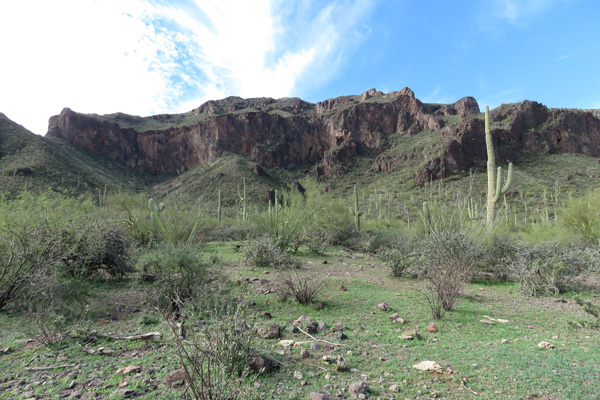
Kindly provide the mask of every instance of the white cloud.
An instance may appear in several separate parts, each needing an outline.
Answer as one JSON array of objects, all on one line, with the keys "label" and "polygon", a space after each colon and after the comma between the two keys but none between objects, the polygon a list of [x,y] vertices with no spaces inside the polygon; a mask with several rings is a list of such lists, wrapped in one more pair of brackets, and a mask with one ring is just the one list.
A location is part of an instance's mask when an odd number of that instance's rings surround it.
[{"label": "white cloud", "polygon": [[190,110],[206,100],[220,98],[228,95],[285,97],[298,93],[301,81],[303,89],[315,87],[333,76],[340,64],[362,39],[361,29],[368,33],[368,27],[359,26],[375,2],[342,0],[325,4],[315,1],[288,0],[192,0],[187,2],[155,0],[20,0],[0,2],[0,46],[3,52],[3,61],[0,65],[0,111],[38,134],[45,134],[48,116],[56,114],[65,106],[77,111],[102,114],[119,111],[142,115]]},{"label": "white cloud", "polygon": [[[521,25],[528,25],[528,20],[545,12],[557,4],[557,3],[570,1],[568,0],[494,0],[491,4],[491,12],[494,17],[506,20],[512,24]],[[485,7],[490,5],[486,3]]]}]

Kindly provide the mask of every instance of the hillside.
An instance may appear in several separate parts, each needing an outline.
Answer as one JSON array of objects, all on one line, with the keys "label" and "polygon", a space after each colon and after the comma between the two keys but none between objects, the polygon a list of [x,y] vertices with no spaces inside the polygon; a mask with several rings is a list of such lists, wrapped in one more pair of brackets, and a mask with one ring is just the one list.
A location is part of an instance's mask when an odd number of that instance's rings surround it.
[{"label": "hillside", "polygon": [[100,155],[81,150],[66,142],[55,138],[37,136],[0,113],[0,189],[4,194],[11,195],[25,189],[36,191],[54,190],[71,193],[97,192],[104,189],[105,185],[111,190],[138,191],[147,186],[154,183],[155,178],[146,174],[137,173]]}]

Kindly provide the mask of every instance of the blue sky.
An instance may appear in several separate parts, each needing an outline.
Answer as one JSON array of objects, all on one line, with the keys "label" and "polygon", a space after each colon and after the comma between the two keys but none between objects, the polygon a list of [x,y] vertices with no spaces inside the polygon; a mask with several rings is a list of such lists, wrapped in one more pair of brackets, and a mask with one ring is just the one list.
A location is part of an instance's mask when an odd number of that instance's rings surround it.
[{"label": "blue sky", "polygon": [[0,2],[0,112],[38,134],[46,133],[48,118],[67,106],[80,112],[105,114],[118,111],[139,115],[190,111],[205,101],[233,95],[244,97],[299,97],[312,102],[349,94],[359,94],[373,87],[388,93],[409,86],[423,102],[453,102],[465,96],[474,96],[482,107],[530,99],[551,107],[600,108],[600,2],[589,0],[429,0],[336,0],[4,0]]}]

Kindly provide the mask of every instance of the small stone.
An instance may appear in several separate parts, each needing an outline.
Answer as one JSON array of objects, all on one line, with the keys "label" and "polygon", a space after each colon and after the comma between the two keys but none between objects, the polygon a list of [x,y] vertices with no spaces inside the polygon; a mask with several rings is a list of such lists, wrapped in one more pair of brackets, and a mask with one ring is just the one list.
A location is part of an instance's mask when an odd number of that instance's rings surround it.
[{"label": "small stone", "polygon": [[321,310],[325,308],[326,307],[326,303],[322,302],[323,301],[319,301],[313,304],[313,308],[316,310]]},{"label": "small stone", "polygon": [[308,385],[308,381],[301,381],[300,384],[301,386],[305,386]]},{"label": "small stone", "polygon": [[436,325],[435,324],[431,324],[426,327],[427,331],[434,333],[439,331],[438,330],[438,329]]},{"label": "small stone", "polygon": [[15,351],[10,347],[6,347],[0,351],[0,355],[6,355],[11,353]]},{"label": "small stone", "polygon": [[405,320],[404,319],[400,317],[397,317],[391,322],[395,323],[404,324],[405,322]]},{"label": "small stone", "polygon": [[318,324],[314,321],[313,321],[305,327],[306,331],[306,332],[310,334],[314,334],[318,332]]},{"label": "small stone", "polygon": [[338,323],[335,323],[332,329],[332,331],[336,332],[341,331],[346,328],[344,324],[340,322],[336,322]]},{"label": "small stone", "polygon": [[377,304],[377,307],[383,311],[387,311],[386,312],[391,310],[391,308],[388,303],[384,302]]},{"label": "small stone", "polygon": [[270,272],[265,270],[266,271],[261,272],[266,275],[266,274],[270,274]]},{"label": "small stone", "polygon": [[293,340],[281,340],[276,344],[283,347],[290,347],[294,345],[295,341]]},{"label": "small stone", "polygon": [[555,349],[555,345],[551,343],[546,341],[539,342],[537,346],[541,349],[549,350],[551,349]]},{"label": "small stone", "polygon": [[318,351],[320,348],[320,344],[315,342],[311,342],[309,346],[309,350],[314,351]]},{"label": "small stone", "polygon": [[322,321],[318,323],[318,331],[323,332],[328,330],[328,328],[327,324],[323,321]]},{"label": "small stone", "polygon": [[121,374],[125,375],[129,374],[133,372],[137,373],[138,372],[141,370],[141,367],[136,365],[129,365],[129,366],[122,368],[121,368],[117,370],[117,374]]},{"label": "small stone", "polygon": [[400,391],[399,390],[399,386],[397,385],[392,385],[389,387],[389,391],[396,392]]},{"label": "small stone", "polygon": [[337,339],[341,341],[346,340],[348,339],[347,334],[346,336],[343,332],[339,331],[336,335],[336,339]]},{"label": "small stone", "polygon": [[351,383],[348,388],[348,394],[354,399],[358,399],[361,394],[364,396],[365,394],[369,389],[368,390],[368,385],[364,382],[354,382],[356,383]]},{"label": "small stone", "polygon": [[480,322],[484,324],[493,325],[494,323],[494,322],[488,319],[482,319],[478,322]]},{"label": "small stone", "polygon": [[305,349],[301,349],[300,352],[300,356],[303,358],[309,358],[310,356],[310,355],[309,351]]},{"label": "small stone", "polygon": [[444,373],[444,371],[442,367],[437,363],[433,361],[423,361],[419,363],[414,365],[413,364],[413,368],[421,371],[428,371],[440,373]]},{"label": "small stone", "polygon": [[291,334],[295,334],[299,332],[299,330],[297,326],[295,325],[291,325],[293,326],[287,327],[285,328],[285,332]]},{"label": "small stone", "polygon": [[322,358],[323,361],[326,362],[332,362],[336,359],[333,356],[329,355],[324,355]]},{"label": "small stone", "polygon": [[271,339],[276,339],[280,338],[281,334],[280,332],[280,328],[279,324],[275,323],[271,325],[265,336],[266,338]]},{"label": "small stone", "polygon": [[119,396],[125,398],[129,398],[134,396],[135,395],[135,391],[131,389],[125,388],[126,389],[121,389],[116,392],[118,397]]},{"label": "small stone", "polygon": [[346,371],[347,369],[347,364],[346,360],[343,356],[339,355],[338,355],[336,359],[337,371],[341,371],[339,372]]},{"label": "small stone", "polygon": [[329,261],[325,260],[321,263],[324,264],[328,264],[328,262]]},{"label": "small stone", "polygon": [[299,371],[294,371],[294,378],[298,379],[302,379],[303,376],[301,372]]},{"label": "small stone", "polygon": [[399,339],[404,340],[412,340],[415,338],[411,335],[409,335],[403,334],[399,336]]},{"label": "small stone", "polygon": [[128,382],[124,380],[123,379],[120,383],[119,381],[118,387],[121,388],[122,388],[128,385]]},{"label": "small stone", "polygon": [[348,291],[348,289],[343,285],[339,285],[338,288],[339,291]]},{"label": "small stone", "polygon": [[260,312],[259,314],[262,318],[267,319],[272,319],[272,315],[268,312],[266,311],[262,311],[264,312]]}]

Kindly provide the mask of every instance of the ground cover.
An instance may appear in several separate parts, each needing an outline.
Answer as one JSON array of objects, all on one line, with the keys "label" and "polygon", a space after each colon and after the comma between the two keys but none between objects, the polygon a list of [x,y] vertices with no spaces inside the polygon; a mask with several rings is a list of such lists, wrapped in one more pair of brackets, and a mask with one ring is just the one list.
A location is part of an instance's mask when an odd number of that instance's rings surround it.
[{"label": "ground cover", "polygon": [[[313,391],[349,398],[349,384],[364,381],[370,389],[366,398],[549,398],[591,398],[597,393],[600,370],[598,332],[590,329],[572,329],[567,322],[586,317],[568,294],[562,297],[523,298],[512,283],[493,284],[482,281],[469,284],[457,308],[435,323],[439,332],[429,332],[426,327],[434,322],[419,290],[424,283],[418,280],[391,277],[388,268],[373,255],[330,247],[324,256],[310,256],[300,251],[301,266],[298,275],[322,279],[325,285],[319,300],[325,303],[324,308],[277,300],[277,286],[284,276],[274,268],[253,268],[244,264],[232,243],[212,243],[204,246],[234,284],[232,295],[243,299],[248,305],[247,313],[254,316],[254,329],[258,332],[256,342],[261,353],[279,361],[280,367],[273,372],[246,380],[254,398],[307,399]],[[122,341],[100,338],[90,342],[75,338],[47,347],[33,340],[34,323],[21,314],[0,313],[0,398],[119,398],[123,397],[165,399],[182,397],[183,386],[172,385],[181,366],[176,356],[172,334],[159,314],[148,308],[143,293],[150,286],[131,279],[118,282],[98,283],[98,295],[90,310],[94,323],[92,328],[101,333],[127,335],[160,332],[163,339]],[[303,316],[327,324],[328,329],[311,334],[314,339],[302,332],[290,333],[293,321]],[[424,360],[436,361],[442,368],[438,373],[415,370],[412,366]],[[323,356],[345,357],[348,370],[336,371],[336,364],[323,362]],[[275,323],[281,327],[282,338],[268,340],[263,334]],[[343,325],[347,339],[341,341],[333,330],[336,323]],[[116,371],[130,365],[140,366],[140,370],[124,375]],[[399,339],[408,330],[417,330],[412,340]],[[388,317],[396,312],[406,323],[395,323]],[[293,340],[298,346],[282,347],[279,340]],[[538,342],[550,342],[554,349],[539,349]],[[377,305],[384,302],[392,308],[388,311],[380,310]],[[307,324],[305,317],[299,327],[306,332]],[[319,343],[319,349],[310,349],[311,343]],[[301,356],[301,350],[309,351],[308,358]],[[111,354],[97,353],[100,347]]]}]

